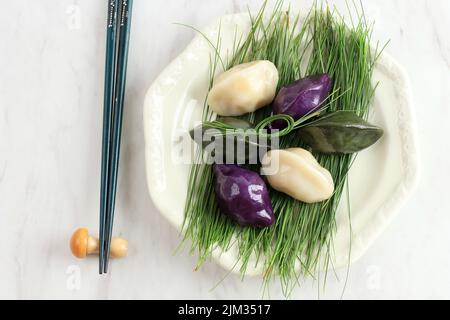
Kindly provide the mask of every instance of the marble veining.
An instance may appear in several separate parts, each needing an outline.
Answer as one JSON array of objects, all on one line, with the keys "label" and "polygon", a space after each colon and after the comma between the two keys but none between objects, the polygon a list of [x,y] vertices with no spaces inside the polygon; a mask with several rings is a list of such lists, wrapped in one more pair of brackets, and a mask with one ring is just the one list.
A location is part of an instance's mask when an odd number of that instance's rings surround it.
[{"label": "marble veining", "polygon": [[[225,0],[217,1],[195,0],[135,1],[133,20],[116,216],[114,233],[126,237],[130,243],[130,257],[112,262],[110,274],[101,278],[97,273],[97,259],[77,260],[71,256],[67,243],[75,227],[86,226],[96,235],[98,226],[99,186],[106,6],[102,1],[47,0],[37,1],[15,0],[3,5],[8,13],[0,23],[0,33],[4,36],[0,59],[0,229],[3,239],[0,243],[0,298],[29,298],[98,299],[111,298],[142,299],[151,298],[232,299],[261,298],[261,280],[248,277],[243,283],[238,276],[230,275],[213,290],[211,290],[225,275],[225,271],[214,264],[207,264],[202,270],[194,271],[195,259],[185,251],[174,254],[181,237],[157,212],[148,195],[145,177],[142,107],[146,90],[158,74],[192,40],[193,32],[172,22],[180,22],[200,27],[225,14],[258,8],[262,0]],[[410,75],[415,101],[423,166],[421,183],[414,196],[365,256],[352,266],[344,298],[450,298],[450,256],[448,252],[450,220],[450,205],[441,197],[448,189],[450,146],[448,141],[450,69],[450,2],[446,0],[363,0],[367,19],[376,21],[374,38],[383,41],[391,39],[387,52],[401,62]],[[340,281],[330,274],[326,292],[320,292],[320,298],[340,298],[346,272],[338,271]],[[310,280],[305,280],[302,286],[294,291],[293,299],[318,298],[317,286]],[[275,282],[271,287],[271,298],[283,298],[279,287]],[[307,8],[312,1],[291,0],[295,8]],[[340,10],[345,10],[345,0],[331,0]]]}]

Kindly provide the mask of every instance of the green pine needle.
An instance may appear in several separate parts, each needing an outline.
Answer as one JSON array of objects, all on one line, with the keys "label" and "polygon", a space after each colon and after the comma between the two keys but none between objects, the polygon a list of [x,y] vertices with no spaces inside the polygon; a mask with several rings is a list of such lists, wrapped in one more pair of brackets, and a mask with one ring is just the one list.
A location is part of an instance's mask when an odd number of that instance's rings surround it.
[{"label": "green pine needle", "polygon": [[[193,253],[198,253],[197,269],[210,258],[213,250],[219,248],[226,251],[233,245],[237,246],[239,253],[240,272],[244,275],[251,261],[256,259],[258,266],[262,265],[264,272],[264,290],[273,276],[279,276],[284,293],[287,297],[304,276],[316,276],[320,269],[329,265],[332,252],[332,241],[336,226],[336,211],[346,185],[347,175],[355,156],[349,155],[327,155],[315,154],[318,161],[332,173],[336,188],[332,198],[322,203],[306,204],[295,200],[284,194],[271,190],[270,195],[277,222],[268,229],[241,228],[219,211],[214,195],[212,167],[198,162],[192,165],[186,201],[184,229],[185,240],[191,240]],[[281,87],[307,75],[327,73],[333,78],[336,94],[327,105],[327,111],[350,110],[366,119],[375,89],[371,83],[374,66],[380,52],[372,52],[369,46],[372,29],[366,22],[362,10],[358,10],[357,16],[352,18],[352,27],[347,26],[341,16],[334,10],[315,5],[304,19],[282,10],[283,0],[278,0],[271,14],[266,14],[266,1],[257,15],[250,15],[252,26],[249,35],[243,39],[236,39],[233,53],[226,64],[228,68],[241,63],[262,59],[272,61],[278,68]],[[305,147],[294,133],[279,138],[282,148]],[[242,118],[258,124],[269,116],[271,111],[268,106]],[[219,67],[226,61],[216,54],[211,59],[210,86]],[[204,122],[211,121],[213,115],[205,101]],[[220,32],[213,49],[218,53],[220,46]],[[199,153],[196,160],[202,159],[203,155]]]}]

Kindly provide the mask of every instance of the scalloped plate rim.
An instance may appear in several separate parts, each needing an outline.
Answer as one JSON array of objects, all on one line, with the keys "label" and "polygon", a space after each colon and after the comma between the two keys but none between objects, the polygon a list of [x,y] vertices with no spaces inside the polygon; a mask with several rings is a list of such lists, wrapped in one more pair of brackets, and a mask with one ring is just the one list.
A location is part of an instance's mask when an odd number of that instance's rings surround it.
[{"label": "scalloped plate rim", "polygon": [[[394,74],[398,81],[398,87],[403,87],[401,93],[404,100],[398,107],[403,119],[401,131],[405,134],[401,136],[403,151],[403,158],[405,171],[401,182],[386,202],[388,205],[379,207],[376,214],[383,219],[374,228],[373,224],[369,229],[365,231],[365,238],[358,251],[352,251],[350,263],[355,262],[362,256],[395,216],[416,188],[420,174],[420,163],[415,114],[412,94],[407,73],[391,56],[384,52],[377,64],[377,68],[386,68],[385,72]],[[168,213],[169,208],[158,197],[158,189],[150,167],[155,163],[154,158],[158,151],[158,146],[153,146],[159,140],[154,138],[155,131],[154,127],[158,125],[158,118],[151,113],[155,110],[151,102],[154,91],[176,73],[181,61],[189,55],[196,54],[192,52],[197,42],[205,41],[201,35],[196,35],[189,45],[166,67],[154,81],[148,90],[145,98],[144,107],[145,160],[146,166],[147,184],[150,196],[156,208],[177,230],[181,233],[181,222]],[[235,272],[240,271],[236,267],[235,260],[225,257],[221,250],[214,250],[213,259],[220,265],[226,269]],[[240,19],[248,13],[242,13],[222,16],[203,30],[216,30],[219,21]],[[246,275],[260,275],[260,271],[249,271]]]}]

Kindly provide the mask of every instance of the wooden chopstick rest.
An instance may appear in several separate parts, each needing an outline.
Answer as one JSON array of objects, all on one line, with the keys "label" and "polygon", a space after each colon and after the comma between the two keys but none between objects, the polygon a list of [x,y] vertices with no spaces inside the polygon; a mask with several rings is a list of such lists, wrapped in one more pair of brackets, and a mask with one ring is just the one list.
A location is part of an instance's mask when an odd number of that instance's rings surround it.
[{"label": "wooden chopstick rest", "polygon": [[[70,248],[74,256],[81,259],[85,258],[88,254],[98,254],[99,250],[99,242],[98,238],[90,236],[87,228],[78,228],[73,234],[70,241]],[[128,240],[118,237],[114,237],[111,241],[110,252],[111,256],[115,258],[121,258],[126,256],[128,251]]]}]

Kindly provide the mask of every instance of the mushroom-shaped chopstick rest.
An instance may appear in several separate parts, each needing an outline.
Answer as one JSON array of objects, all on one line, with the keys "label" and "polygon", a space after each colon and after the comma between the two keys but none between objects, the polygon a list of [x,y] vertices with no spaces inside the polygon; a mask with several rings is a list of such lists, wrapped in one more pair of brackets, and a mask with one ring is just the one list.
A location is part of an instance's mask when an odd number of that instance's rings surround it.
[{"label": "mushroom-shaped chopstick rest", "polygon": [[[78,228],[73,234],[70,241],[70,248],[72,252],[75,257],[83,259],[90,254],[94,254],[98,253],[99,249],[99,242],[97,238],[90,236],[87,228]],[[116,237],[111,239],[110,253],[112,257],[117,258],[121,258],[127,256],[128,246],[128,241],[122,238]]]}]

